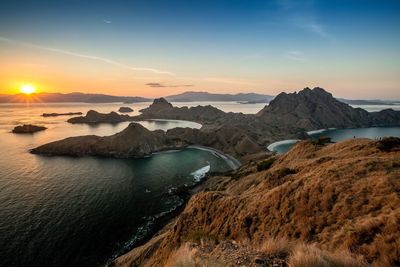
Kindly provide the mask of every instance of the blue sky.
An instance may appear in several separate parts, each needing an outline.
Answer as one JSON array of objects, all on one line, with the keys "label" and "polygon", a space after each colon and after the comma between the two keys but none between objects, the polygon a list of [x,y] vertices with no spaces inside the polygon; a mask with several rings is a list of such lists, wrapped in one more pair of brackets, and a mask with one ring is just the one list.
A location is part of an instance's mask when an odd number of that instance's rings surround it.
[{"label": "blue sky", "polygon": [[[219,92],[257,92],[275,94],[281,91],[295,91],[307,86],[321,86],[341,97],[356,98],[400,98],[400,1],[299,1],[285,0],[263,1],[236,0],[226,1],[0,1],[0,90],[11,92],[21,82],[35,83],[43,91],[64,92],[73,91],[113,93],[123,95],[137,95],[156,96],[188,90]],[[148,87],[146,83],[161,83],[163,87]]]}]

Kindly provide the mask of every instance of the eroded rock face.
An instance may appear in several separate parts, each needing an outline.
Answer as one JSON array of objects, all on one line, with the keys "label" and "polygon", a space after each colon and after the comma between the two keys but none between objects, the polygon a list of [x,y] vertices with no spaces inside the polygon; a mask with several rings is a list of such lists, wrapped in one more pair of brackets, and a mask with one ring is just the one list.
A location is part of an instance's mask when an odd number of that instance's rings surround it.
[{"label": "eroded rock face", "polygon": [[28,124],[28,125],[25,124],[21,126],[16,126],[12,131],[13,133],[22,134],[26,134],[33,133],[45,130],[47,129],[46,127],[33,125]]},{"label": "eroded rock face", "polygon": [[90,109],[85,116],[75,117],[68,120],[67,122],[72,123],[85,123],[89,124],[102,123],[117,123],[126,121],[130,121],[134,120],[128,115],[122,115],[115,112],[111,112],[107,114],[96,112],[98,111],[91,110]]}]

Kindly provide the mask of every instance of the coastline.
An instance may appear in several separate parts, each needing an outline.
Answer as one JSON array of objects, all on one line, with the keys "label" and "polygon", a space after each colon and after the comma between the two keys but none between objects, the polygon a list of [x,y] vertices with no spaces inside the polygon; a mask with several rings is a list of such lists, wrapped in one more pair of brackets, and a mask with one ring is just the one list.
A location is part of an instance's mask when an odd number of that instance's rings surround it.
[{"label": "coastline", "polygon": [[234,170],[238,169],[242,164],[241,162],[232,156],[224,153],[214,148],[205,146],[197,145],[191,145],[186,148],[192,148],[207,151],[217,154],[217,155],[225,160],[228,164]]}]

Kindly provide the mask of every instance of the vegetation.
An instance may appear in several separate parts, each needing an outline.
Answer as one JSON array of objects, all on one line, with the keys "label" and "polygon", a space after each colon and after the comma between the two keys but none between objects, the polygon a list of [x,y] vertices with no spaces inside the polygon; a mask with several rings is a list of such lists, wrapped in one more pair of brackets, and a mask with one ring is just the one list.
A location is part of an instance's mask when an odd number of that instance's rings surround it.
[{"label": "vegetation", "polygon": [[400,138],[394,137],[387,137],[380,140],[377,143],[377,148],[383,151],[388,152],[396,150],[400,150]]},{"label": "vegetation", "polygon": [[321,146],[329,143],[333,143],[332,142],[330,137],[320,137],[316,139],[313,139],[311,142],[315,145]]},{"label": "vegetation", "polygon": [[261,171],[269,169],[273,164],[275,162],[276,158],[272,157],[268,159],[260,162],[257,165],[257,171]]}]

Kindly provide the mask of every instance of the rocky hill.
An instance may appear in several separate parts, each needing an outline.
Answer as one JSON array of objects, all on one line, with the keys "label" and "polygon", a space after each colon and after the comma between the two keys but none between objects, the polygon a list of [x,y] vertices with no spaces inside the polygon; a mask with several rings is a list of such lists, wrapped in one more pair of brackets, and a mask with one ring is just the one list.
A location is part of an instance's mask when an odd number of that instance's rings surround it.
[{"label": "rocky hill", "polygon": [[371,264],[375,266],[398,266],[400,257],[400,138],[390,138],[379,141],[365,139],[354,139],[322,147],[316,142],[305,141],[298,144],[287,154],[248,164],[237,171],[228,175],[211,177],[203,186],[201,191],[193,196],[182,213],[147,243],[116,259],[113,265],[118,266],[364,266]]},{"label": "rocky hill", "polygon": [[117,123],[127,121],[133,121],[134,119],[128,115],[119,114],[115,112],[111,112],[107,114],[98,112],[93,110],[89,110],[85,116],[73,117],[66,121],[73,124],[78,123],[94,124],[99,123]]},{"label": "rocky hill", "polygon": [[153,103],[147,108],[140,110],[142,114],[140,117],[142,119],[155,119],[159,118],[166,119],[173,119],[194,121],[202,123],[211,122],[215,122],[227,116],[228,114],[210,105],[205,106],[187,107],[175,107],[164,98],[158,98],[160,99],[155,99]]},{"label": "rocky hill", "polygon": [[317,87],[313,89],[306,88],[297,93],[281,93],[256,115],[269,123],[276,125],[284,125],[293,126],[307,130],[312,130],[333,127],[337,128],[370,126],[383,125],[400,125],[400,112],[389,109],[378,112],[370,113],[360,108],[354,108],[336,99],[322,88]]},{"label": "rocky hill", "polygon": [[55,155],[80,156],[96,156],[120,158],[136,158],[146,156],[158,151],[172,149],[183,148],[192,145],[208,146],[237,157],[246,160],[258,155],[265,155],[266,153],[264,148],[258,144],[244,132],[239,129],[224,126],[212,131],[202,131],[197,129],[187,128],[174,128],[166,132],[159,130],[155,131],[151,131],[136,123],[131,123],[126,129],[121,132],[111,136],[100,137],[95,135],[73,137],[49,143],[31,150],[32,154]]},{"label": "rocky hill", "polygon": [[168,101],[177,102],[210,101],[230,101],[247,102],[268,103],[274,96],[269,95],[253,93],[249,93],[227,94],[219,94],[204,92],[196,92],[190,91],[175,95],[171,95],[164,98],[168,100]]}]

